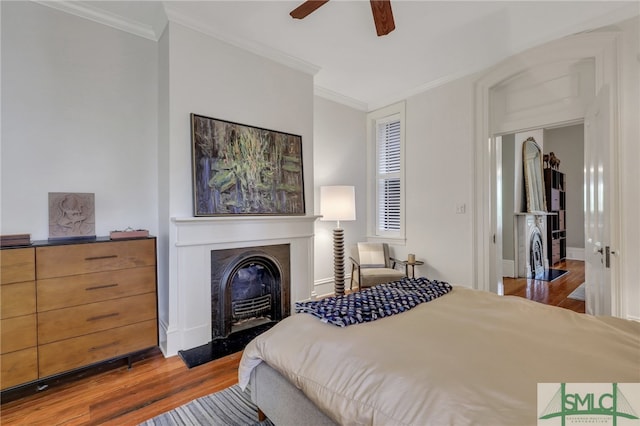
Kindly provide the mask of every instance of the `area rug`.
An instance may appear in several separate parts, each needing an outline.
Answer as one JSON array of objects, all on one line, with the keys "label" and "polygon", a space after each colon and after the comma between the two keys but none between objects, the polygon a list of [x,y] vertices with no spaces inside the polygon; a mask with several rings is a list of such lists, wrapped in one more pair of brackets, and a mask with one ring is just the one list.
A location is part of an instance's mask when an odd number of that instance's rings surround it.
[{"label": "area rug", "polygon": [[249,387],[244,393],[237,384],[226,389],[197,399],[175,409],[155,417],[140,424],[140,426],[193,426],[204,425],[227,426],[274,426],[272,422],[268,419],[258,423],[257,407],[250,399]]},{"label": "area rug", "polygon": [[265,331],[271,328],[277,322],[270,322],[233,333],[226,338],[218,338],[204,345],[190,349],[177,351],[179,355],[189,369],[203,364],[243,350],[248,343],[254,338]]},{"label": "area rug", "polygon": [[577,300],[585,301],[586,296],[585,295],[585,285],[586,284],[582,283],[570,294],[566,297]]},{"label": "area rug", "polygon": [[552,281],[569,272],[567,270],[553,269],[546,269],[542,275],[538,276],[536,276],[536,280],[548,281]]}]

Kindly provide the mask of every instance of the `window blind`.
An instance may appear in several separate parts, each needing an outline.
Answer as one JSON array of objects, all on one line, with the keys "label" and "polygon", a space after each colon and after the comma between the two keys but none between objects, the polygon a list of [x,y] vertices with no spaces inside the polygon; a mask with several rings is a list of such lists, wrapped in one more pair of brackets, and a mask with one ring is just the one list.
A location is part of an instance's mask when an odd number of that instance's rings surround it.
[{"label": "window blind", "polygon": [[400,177],[401,167],[401,124],[399,118],[390,120],[382,121],[377,123],[377,205],[377,226],[379,231],[401,231],[401,181]]}]

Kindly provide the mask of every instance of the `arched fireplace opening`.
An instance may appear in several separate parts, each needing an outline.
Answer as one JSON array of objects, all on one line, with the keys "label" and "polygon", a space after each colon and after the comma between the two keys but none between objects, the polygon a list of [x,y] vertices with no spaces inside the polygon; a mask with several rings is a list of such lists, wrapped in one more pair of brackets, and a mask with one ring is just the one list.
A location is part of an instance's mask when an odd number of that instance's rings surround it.
[{"label": "arched fireplace opening", "polygon": [[224,335],[262,324],[267,322],[276,321],[282,318],[280,303],[281,296],[280,285],[282,275],[277,261],[270,256],[259,254],[246,253],[241,260],[237,262],[221,283],[224,300],[221,311],[224,323]]},{"label": "arched fireplace opening", "polygon": [[516,213],[517,221],[516,241],[517,253],[517,269],[518,277],[522,277],[538,279],[542,279],[548,269],[548,261],[546,258],[546,214],[534,213]]},{"label": "arched fireplace opening", "polygon": [[544,246],[542,237],[540,229],[537,226],[532,229],[532,234],[530,238],[530,271],[531,277],[535,278],[539,278],[544,275],[545,271],[544,254]]},{"label": "arched fireplace opening", "polygon": [[289,300],[290,278],[290,249],[288,244],[279,245],[220,250],[211,251],[212,280],[211,284],[212,306],[212,339],[228,337],[232,333],[278,321],[290,314]]}]

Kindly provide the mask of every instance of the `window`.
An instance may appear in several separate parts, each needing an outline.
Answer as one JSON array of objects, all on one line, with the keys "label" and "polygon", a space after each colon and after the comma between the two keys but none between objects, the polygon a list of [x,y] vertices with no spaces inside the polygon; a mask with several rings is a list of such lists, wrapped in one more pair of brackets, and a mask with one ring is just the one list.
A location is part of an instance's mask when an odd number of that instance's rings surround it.
[{"label": "window", "polygon": [[404,160],[404,104],[398,104],[369,114],[370,131],[369,144],[373,152],[370,157],[372,164],[370,168],[372,170],[369,188],[369,193],[372,198],[370,228],[373,237],[404,239],[404,184],[403,180]]},{"label": "window", "polygon": [[376,123],[377,131],[376,141],[377,147],[377,174],[376,178],[377,188],[377,229],[384,232],[388,231],[395,232],[400,231],[401,205],[401,181],[400,177],[401,167],[400,120],[395,116],[387,120],[381,120]]}]

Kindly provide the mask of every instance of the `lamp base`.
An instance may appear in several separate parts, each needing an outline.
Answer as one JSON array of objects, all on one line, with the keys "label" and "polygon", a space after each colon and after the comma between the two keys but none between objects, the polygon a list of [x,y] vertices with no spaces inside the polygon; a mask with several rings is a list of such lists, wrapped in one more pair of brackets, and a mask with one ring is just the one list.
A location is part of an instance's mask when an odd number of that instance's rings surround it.
[{"label": "lamp base", "polygon": [[345,295],[344,257],[344,230],[341,228],[336,228],[333,230],[334,256],[334,291],[335,295]]}]

